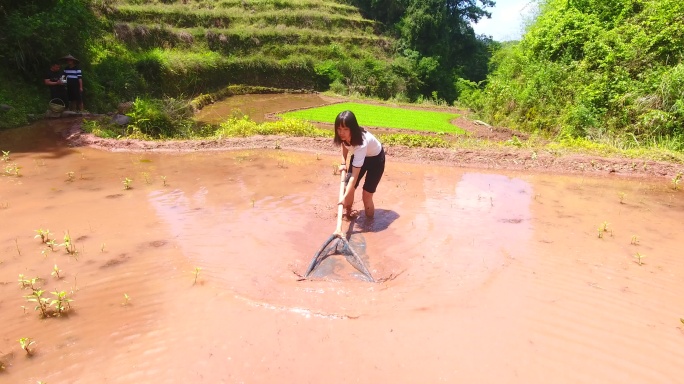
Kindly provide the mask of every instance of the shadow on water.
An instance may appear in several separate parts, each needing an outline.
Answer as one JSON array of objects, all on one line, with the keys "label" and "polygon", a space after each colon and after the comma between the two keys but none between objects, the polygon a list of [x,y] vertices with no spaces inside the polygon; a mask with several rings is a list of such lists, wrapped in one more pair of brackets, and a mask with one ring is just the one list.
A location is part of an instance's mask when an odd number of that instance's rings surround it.
[{"label": "shadow on water", "polygon": [[42,120],[33,123],[27,126],[9,129],[0,131],[0,150],[7,151],[14,154],[25,153],[40,153],[40,158],[45,159],[59,159],[77,151],[65,145],[60,132],[81,121],[77,118],[62,118],[64,119]]}]

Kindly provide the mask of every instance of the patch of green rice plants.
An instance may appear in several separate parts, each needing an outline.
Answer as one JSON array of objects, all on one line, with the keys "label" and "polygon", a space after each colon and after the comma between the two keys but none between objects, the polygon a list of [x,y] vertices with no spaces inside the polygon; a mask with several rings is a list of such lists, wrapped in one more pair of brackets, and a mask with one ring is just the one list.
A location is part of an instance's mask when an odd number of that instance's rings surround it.
[{"label": "patch of green rice plants", "polygon": [[315,128],[311,123],[297,119],[287,118],[282,120],[271,122],[257,123],[251,120],[247,116],[242,118],[232,118],[220,125],[213,136],[218,139],[226,137],[246,137],[256,135],[281,135],[301,137],[332,137],[332,131]]},{"label": "patch of green rice plants", "polygon": [[464,130],[450,123],[454,119],[460,116],[454,113],[420,110],[350,102],[344,103],[336,104],[285,113],[284,116],[319,122],[333,123],[337,115],[344,110],[351,110],[355,114],[360,125],[367,127],[377,127],[416,130],[436,133],[441,132],[463,134]]},{"label": "patch of green rice plants", "polygon": [[378,137],[381,142],[386,145],[391,146],[399,145],[414,148],[412,147],[429,148],[448,148],[452,146],[451,143],[440,137],[415,134],[379,134]]}]

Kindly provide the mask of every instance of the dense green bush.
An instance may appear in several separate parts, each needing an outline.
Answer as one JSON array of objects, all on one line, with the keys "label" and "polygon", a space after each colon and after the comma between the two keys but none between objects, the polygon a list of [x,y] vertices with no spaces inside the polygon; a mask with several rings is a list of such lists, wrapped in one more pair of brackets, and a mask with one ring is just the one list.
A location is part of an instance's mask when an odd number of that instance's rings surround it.
[{"label": "dense green bush", "polygon": [[660,142],[663,138],[679,142],[676,138],[683,136],[684,76],[684,18],[684,2],[673,0],[623,0],[607,2],[600,0],[546,0],[541,6],[540,13],[520,43],[502,47],[495,54],[491,63],[493,70],[482,90],[467,89],[460,101],[470,106],[491,122],[521,129],[600,140],[621,140],[627,145],[648,142]]}]

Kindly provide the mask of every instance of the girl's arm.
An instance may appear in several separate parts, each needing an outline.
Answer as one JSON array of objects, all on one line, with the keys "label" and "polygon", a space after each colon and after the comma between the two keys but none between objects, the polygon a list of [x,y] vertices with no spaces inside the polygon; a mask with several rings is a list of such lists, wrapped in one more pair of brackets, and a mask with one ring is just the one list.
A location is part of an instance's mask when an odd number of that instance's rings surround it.
[{"label": "girl's arm", "polygon": [[351,176],[348,181],[343,197],[339,204],[342,204],[344,208],[350,209],[353,202],[355,190],[356,180],[358,179],[361,168],[357,167],[351,167]]}]

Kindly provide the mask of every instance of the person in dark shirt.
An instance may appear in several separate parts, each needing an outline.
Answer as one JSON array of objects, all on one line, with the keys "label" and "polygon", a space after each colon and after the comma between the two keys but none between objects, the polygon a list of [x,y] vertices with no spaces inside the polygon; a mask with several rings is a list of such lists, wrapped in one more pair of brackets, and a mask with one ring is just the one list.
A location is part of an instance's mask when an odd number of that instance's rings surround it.
[{"label": "person in dark shirt", "polygon": [[78,110],[83,111],[83,99],[82,101],[83,86],[81,69],[78,66],[78,60],[69,54],[61,59],[66,60],[67,66],[64,70],[64,74],[66,75],[68,96],[69,104],[71,110],[78,108]]},{"label": "person in dark shirt", "polygon": [[44,84],[48,86],[50,93],[51,100],[54,99],[60,99],[66,106],[68,102],[65,83],[64,74],[59,63],[52,63],[44,78]]}]

